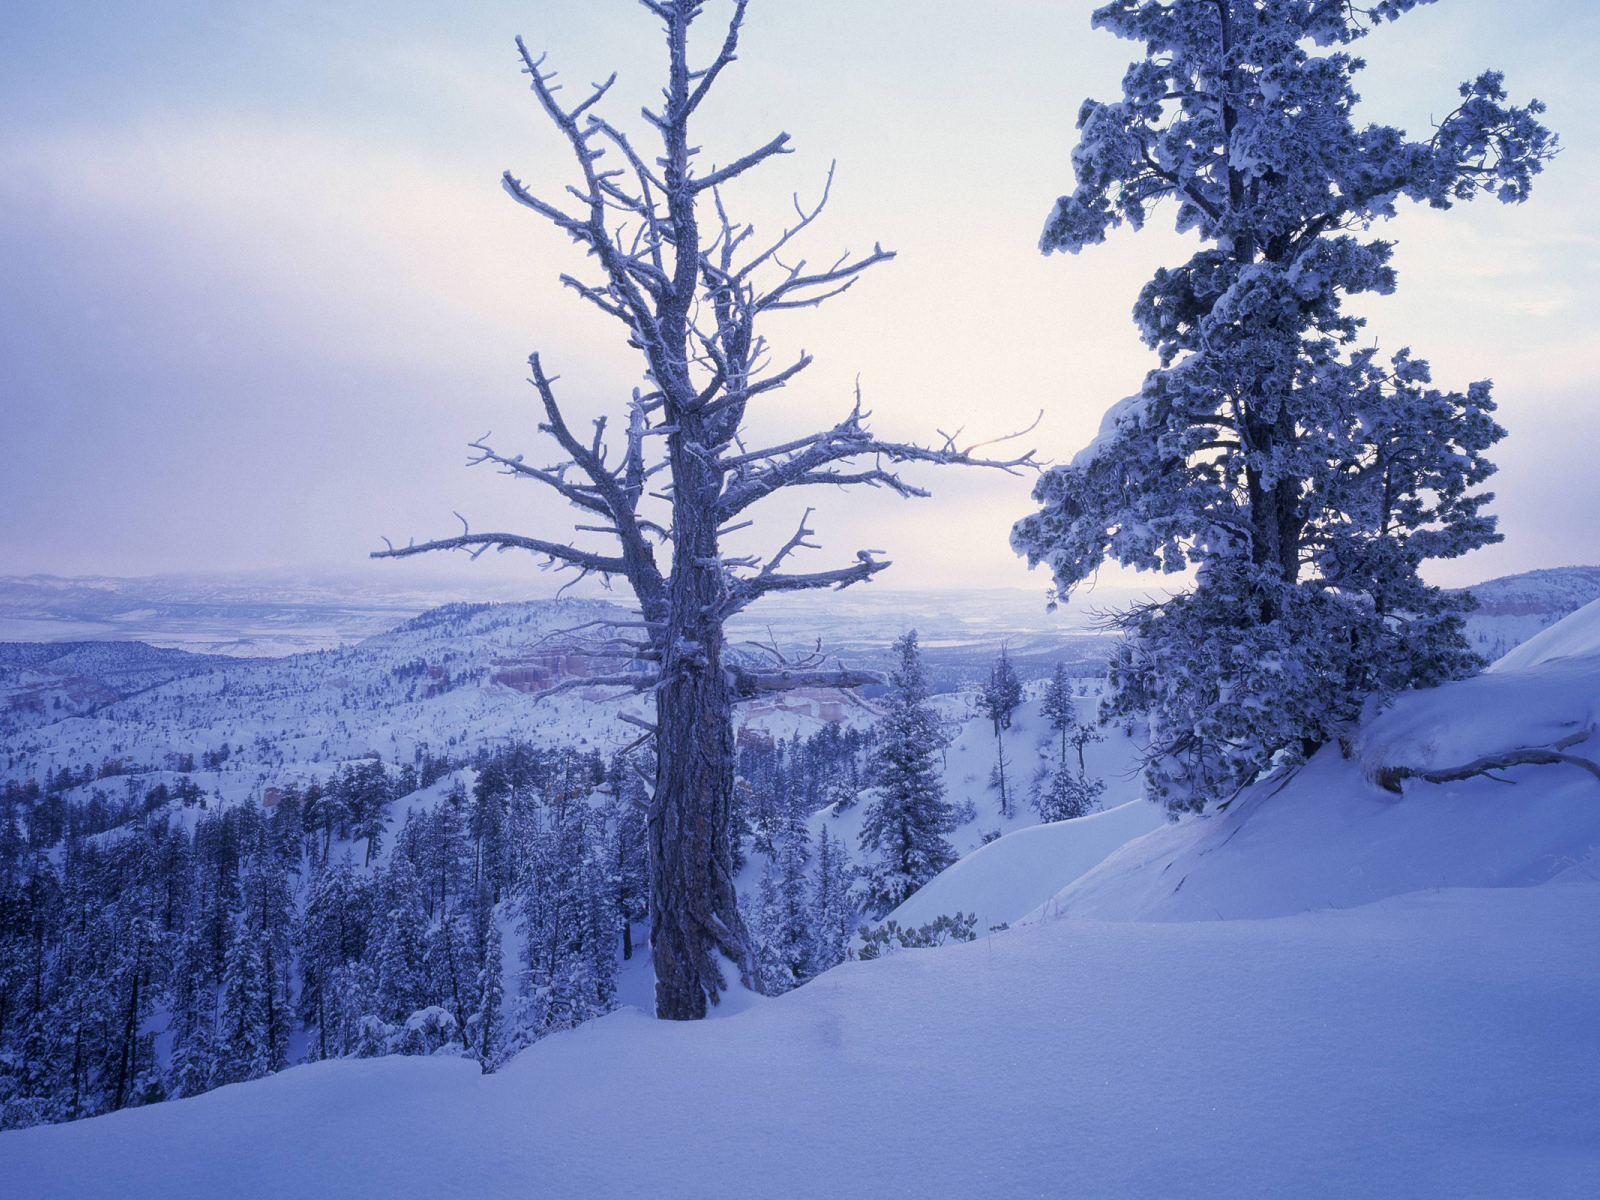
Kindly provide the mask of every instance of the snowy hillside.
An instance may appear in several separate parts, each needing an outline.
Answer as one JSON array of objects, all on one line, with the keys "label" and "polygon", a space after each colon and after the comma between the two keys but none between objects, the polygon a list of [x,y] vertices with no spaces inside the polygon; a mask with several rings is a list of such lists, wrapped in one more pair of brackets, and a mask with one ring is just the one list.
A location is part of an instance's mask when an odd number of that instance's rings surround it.
[{"label": "snowy hillside", "polygon": [[132,765],[160,767],[185,754],[197,759],[228,744],[228,771],[271,777],[281,768],[354,759],[375,751],[387,761],[411,762],[424,748],[436,753],[515,738],[533,739],[556,730],[576,743],[611,746],[632,738],[616,712],[640,710],[638,699],[608,700],[613,693],[583,688],[534,704],[527,694],[563,679],[579,680],[593,669],[588,661],[562,653],[547,639],[550,632],[602,618],[623,618],[622,610],[599,601],[566,600],[502,606],[458,605],[432,611],[350,648],[269,659],[207,660],[208,670],[96,709],[92,717],[63,720],[10,739],[11,776],[42,778],[52,767],[117,760]]},{"label": "snowy hillside", "polygon": [[1117,807],[1071,820],[1025,826],[972,851],[927,884],[887,916],[907,927],[919,927],[945,914],[966,913],[977,916],[976,928],[981,931],[1020,920],[1123,845],[1167,824],[1160,807],[1140,799],[1125,802]]},{"label": "snowy hillside", "polygon": [[227,663],[225,659],[148,646],[137,642],[0,643],[0,735],[91,713],[120,700],[174,680],[215,670]]},{"label": "snowy hillside", "polygon": [[1600,597],[1600,566],[1578,566],[1540,570],[1498,578],[1467,588],[1478,601],[1478,608],[1466,618],[1467,639],[1478,653],[1492,661],[1570,613]]},{"label": "snowy hillside", "polygon": [[1269,917],[1373,903],[1408,893],[1442,888],[1529,887],[1562,878],[1594,879],[1600,846],[1600,768],[1566,763],[1509,766],[1464,780],[1434,783],[1414,776],[1423,771],[1441,772],[1525,748],[1559,748],[1592,765],[1600,757],[1600,604],[1590,604],[1527,644],[1526,662],[1508,661],[1482,676],[1403,696],[1361,731],[1348,760],[1329,745],[1294,775],[1255,785],[1224,813],[1188,820],[1129,844],[1049,901],[1042,913],[1121,920],[1201,920]]}]

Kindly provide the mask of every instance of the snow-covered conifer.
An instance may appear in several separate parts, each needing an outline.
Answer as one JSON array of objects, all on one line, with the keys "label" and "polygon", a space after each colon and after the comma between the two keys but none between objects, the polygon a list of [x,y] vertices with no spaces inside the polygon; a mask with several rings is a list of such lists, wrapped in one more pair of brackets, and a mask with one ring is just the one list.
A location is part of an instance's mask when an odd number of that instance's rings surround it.
[{"label": "snow-covered conifer", "polygon": [[1001,816],[1013,815],[1012,795],[1013,781],[1008,778],[1008,769],[1011,765],[1007,758],[1002,732],[1010,728],[1013,713],[1022,702],[1022,684],[1010,660],[1007,648],[1002,645],[999,657],[993,665],[981,694],[982,709],[992,722],[996,741],[996,761],[988,783],[998,794]]},{"label": "snow-covered conifer", "polygon": [[1076,721],[1076,708],[1073,697],[1071,681],[1065,662],[1057,662],[1041,704],[1041,713],[1047,720],[1051,729],[1057,731],[1061,736],[1060,760],[1063,765],[1067,756],[1068,736]]},{"label": "snow-covered conifer", "polygon": [[880,914],[889,911],[955,860],[955,852],[943,835],[953,827],[951,807],[945,800],[937,759],[943,744],[935,715],[928,703],[928,685],[914,629],[894,643],[895,666],[874,753],[873,770],[874,794],[864,813],[860,847],[875,856],[865,882],[868,906]]},{"label": "snow-covered conifer", "polygon": [[1083,816],[1094,810],[1104,789],[1104,781],[1087,775],[1063,762],[1050,773],[1035,802],[1041,819],[1047,822],[1059,821]]},{"label": "snow-covered conifer", "polygon": [[430,1003],[426,957],[427,941],[427,921],[422,909],[417,878],[408,858],[397,856],[379,884],[380,900],[379,911],[385,914],[377,936],[369,942],[367,959],[375,974],[375,1015],[389,1024],[403,1023],[410,1013]]},{"label": "snow-covered conifer", "polygon": [[484,1073],[492,1073],[498,1065],[501,1045],[501,1012],[503,1000],[503,962],[501,933],[491,911],[483,918],[481,964],[477,979],[477,1007],[471,1026],[471,1048]]},{"label": "snow-covered conifer", "polygon": [[1392,243],[1361,236],[1404,198],[1443,208],[1482,193],[1520,202],[1555,147],[1537,102],[1512,107],[1496,71],[1461,85],[1459,101],[1425,141],[1355,119],[1354,76],[1363,64],[1346,47],[1420,0],[1388,0],[1373,8],[1298,0],[1222,0],[1202,4],[1117,0],[1096,10],[1094,24],[1146,47],[1124,77],[1121,101],[1081,106],[1074,192],[1056,203],[1041,248],[1077,252],[1125,221],[1137,230],[1161,200],[1174,202],[1178,230],[1196,233],[1204,245],[1183,267],[1159,270],[1134,307],[1141,335],[1162,359],[1138,393],[1109,409],[1097,438],[1071,462],[1044,473],[1034,494],[1042,509],[1016,524],[1012,544],[1033,563],[1048,563],[1064,596],[1109,559],[1144,570],[1197,571],[1192,591],[1125,613],[1105,714],[1150,716],[1146,785],[1174,807],[1197,807],[1252,780],[1272,759],[1295,761],[1348,732],[1366,697],[1439,682],[1475,668],[1460,627],[1467,600],[1421,583],[1418,566],[1498,540],[1479,486],[1494,470],[1483,454],[1500,436],[1487,381],[1459,393],[1432,388],[1428,366],[1404,349],[1381,361],[1374,346],[1356,347],[1362,321],[1343,310],[1346,296],[1393,291]]},{"label": "snow-covered conifer", "polygon": [[1014,711],[1022,703],[1022,684],[1009,657],[1008,648],[1002,645],[999,656],[991,668],[990,674],[981,693],[982,710],[992,721],[998,738],[1001,730],[1009,728]]},{"label": "snow-covered conifer", "polygon": [[816,861],[810,910],[813,958],[809,973],[814,975],[828,969],[844,959],[859,918],[851,893],[856,873],[844,843],[831,835],[824,825],[817,837]]},{"label": "snow-covered conifer", "polygon": [[268,995],[270,984],[261,952],[260,933],[247,922],[237,923],[229,948],[222,981],[214,1083],[222,1084],[254,1079],[268,1073],[273,1054]]}]

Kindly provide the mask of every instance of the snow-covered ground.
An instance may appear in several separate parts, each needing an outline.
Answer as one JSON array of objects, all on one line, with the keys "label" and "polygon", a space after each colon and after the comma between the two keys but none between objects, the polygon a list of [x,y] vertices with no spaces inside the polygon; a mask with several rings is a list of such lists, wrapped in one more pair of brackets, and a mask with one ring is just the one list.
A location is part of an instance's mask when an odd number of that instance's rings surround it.
[{"label": "snow-covered ground", "polygon": [[964,913],[977,916],[975,929],[982,931],[1018,921],[1128,842],[1167,824],[1161,808],[1142,800],[1132,800],[1111,809],[1077,819],[1023,827],[971,852],[900,904],[888,917],[911,929],[947,914]]},{"label": "snow-covered ground", "polygon": [[1399,795],[1377,785],[1388,770],[1444,770],[1524,747],[1549,747],[1579,737],[1568,750],[1594,763],[1600,754],[1600,608],[1597,601],[1526,643],[1515,658],[1478,677],[1405,695],[1362,729],[1347,760],[1329,745],[1292,778],[1270,780],[1246,792],[1227,812],[1184,821],[1129,844],[1048,902],[1047,912],[1113,919],[1178,920],[1257,918],[1365,904],[1428,889],[1529,887],[1568,875],[1592,876],[1600,846],[1600,780],[1578,765],[1522,765],[1455,783],[1405,780]]},{"label": "snow-covered ground", "polygon": [[[191,1099],[0,1135],[0,1173],[7,1198],[60,1197],[627,1197],[1594,1197],[1600,1188],[1600,781],[1576,764],[1525,766],[1449,784],[1406,779],[1397,793],[1378,786],[1386,768],[1437,769],[1520,746],[1548,745],[1594,729],[1600,712],[1600,605],[1545,633],[1523,658],[1480,678],[1405,697],[1365,727],[1347,759],[1331,746],[1295,775],[1262,781],[1224,811],[1163,826],[1126,844],[1011,928],[971,942],[844,964],[782,998],[744,998],[717,1020],[677,1026],[628,1009],[535,1044],[490,1078],[459,1058],[321,1062]],[[1065,846],[1130,809],[1008,834],[928,886],[967,910],[1005,886],[1045,887],[1067,869]],[[1027,851],[1060,838],[1063,855]]]},{"label": "snow-covered ground", "polygon": [[945,948],[844,965],[795,992],[695,1026],[659,1023],[629,1009],[534,1045],[495,1077],[460,1059],[391,1058],[314,1064],[191,1099],[0,1136],[0,1175],[14,1200],[102,1196],[141,1200],[306,1196],[530,1198],[911,1197],[1591,1197],[1600,1192],[1600,953],[1600,884],[1574,879],[1543,887],[1417,893],[1380,905],[1265,920],[1146,923],[1053,920]]}]

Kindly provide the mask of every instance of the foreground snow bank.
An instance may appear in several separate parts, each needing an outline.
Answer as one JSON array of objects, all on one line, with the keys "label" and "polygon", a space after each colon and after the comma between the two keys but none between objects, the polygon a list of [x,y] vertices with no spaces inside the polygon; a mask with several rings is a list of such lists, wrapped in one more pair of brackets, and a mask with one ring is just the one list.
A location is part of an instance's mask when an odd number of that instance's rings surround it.
[{"label": "foreground snow bank", "polygon": [[1600,874],[1600,780],[1578,765],[1530,765],[1442,785],[1409,778],[1398,795],[1377,785],[1387,772],[1455,767],[1520,748],[1570,744],[1569,754],[1600,760],[1600,653],[1567,653],[1600,642],[1599,604],[1581,610],[1526,644],[1535,651],[1526,665],[1403,696],[1360,731],[1347,760],[1336,746],[1326,747],[1292,778],[1272,778],[1246,791],[1227,811],[1189,820],[1131,842],[1047,902],[1035,916],[1066,914],[1114,920],[1207,920],[1267,917],[1331,907],[1347,907],[1420,890],[1453,887],[1527,887],[1569,873]]},{"label": "foreground snow bank", "polygon": [[1258,921],[1149,924],[1054,920],[949,947],[845,965],[795,992],[724,1020],[676,1026],[628,1010],[535,1045],[493,1078],[456,1059],[393,1059],[320,1063],[199,1097],[67,1125],[0,1134],[0,1173],[8,1199],[105,1196],[170,1200],[299,1196],[533,1198],[903,1197],[1590,1196],[1600,1193],[1600,1000],[1600,884],[1571,879],[1536,888],[1444,891],[1353,910]]},{"label": "foreground snow bank", "polygon": [[943,914],[976,913],[978,931],[1019,920],[1126,843],[1168,823],[1160,806],[1138,799],[1110,810],[1071,820],[1027,827],[1008,834],[968,854],[923,887],[888,915],[903,926],[918,927]]}]

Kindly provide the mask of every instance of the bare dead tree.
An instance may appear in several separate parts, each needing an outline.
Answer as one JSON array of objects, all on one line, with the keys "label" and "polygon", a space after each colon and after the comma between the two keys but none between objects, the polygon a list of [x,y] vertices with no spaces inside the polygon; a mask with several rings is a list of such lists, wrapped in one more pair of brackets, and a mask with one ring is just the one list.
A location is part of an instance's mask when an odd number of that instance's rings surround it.
[{"label": "bare dead tree", "polygon": [[927,495],[896,473],[899,463],[961,464],[1015,471],[1034,466],[1032,451],[1010,459],[982,457],[950,435],[929,446],[881,440],[868,429],[858,390],[850,412],[830,428],[776,445],[747,449],[744,429],[749,406],[792,382],[812,361],[808,355],[774,368],[757,321],[773,313],[815,306],[848,290],[865,270],[894,256],[880,247],[815,268],[791,256],[797,237],[818,219],[829,192],[810,208],[795,202],[795,218],[772,242],[757,245],[753,227],[729,217],[723,187],[775,156],[789,153],[787,133],[710,171],[698,172],[690,122],[737,51],[748,0],[736,0],[718,52],[707,67],[691,69],[688,33],[704,7],[693,0],[640,0],[664,25],[668,74],[661,107],[642,111],[661,148],[650,156],[596,110],[615,82],[615,74],[570,108],[561,104],[553,72],[516,40],[535,97],[575,153],[578,178],[565,205],[546,200],[507,172],[503,183],[511,197],[570,236],[596,263],[592,280],[563,275],[562,282],[625,328],[629,345],[645,357],[645,388],[634,390],[614,452],[604,417],[584,439],[571,428],[539,354],[528,360],[546,434],[559,450],[554,462],[539,467],[475,441],[473,461],[546,486],[584,514],[575,531],[607,534],[613,545],[605,552],[513,533],[473,533],[381,551],[374,557],[400,557],[438,550],[525,549],[581,576],[622,577],[637,597],[640,617],[632,636],[606,639],[612,653],[630,658],[632,670],[583,681],[654,692],[656,765],[648,824],[651,871],[651,933],[659,1017],[700,1019],[728,985],[719,958],[731,963],[746,986],[754,986],[748,937],[737,908],[732,873],[733,701],[795,686],[857,686],[874,676],[782,662],[762,671],[725,656],[723,622],[762,597],[775,592],[844,587],[870,579],[891,564],[865,549],[848,565],[810,573],[781,570],[798,551],[816,548],[807,520],[766,559],[725,556],[721,538],[749,524],[752,507],[786,489],[828,485],[885,487],[906,498]]}]

